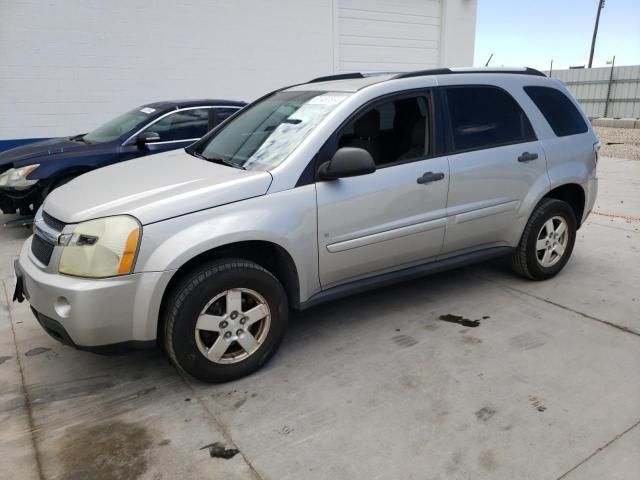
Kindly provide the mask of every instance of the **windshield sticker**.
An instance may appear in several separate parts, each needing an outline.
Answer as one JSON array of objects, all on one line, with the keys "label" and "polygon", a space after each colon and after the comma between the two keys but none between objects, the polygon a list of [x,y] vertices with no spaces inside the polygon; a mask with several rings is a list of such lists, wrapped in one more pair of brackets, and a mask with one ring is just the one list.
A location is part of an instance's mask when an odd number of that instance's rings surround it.
[{"label": "windshield sticker", "polygon": [[323,95],[320,95],[310,99],[306,104],[315,105],[336,105],[340,103],[348,97],[348,95],[338,95],[327,94]]},{"label": "windshield sticker", "polygon": [[[321,97],[315,97],[290,113],[296,117],[289,117],[285,119],[270,132],[268,136],[256,151],[243,165],[246,168],[256,165],[260,165],[260,169],[266,169],[274,167],[290,154],[314,129],[333,109],[329,103],[314,103],[313,100]],[[335,96],[341,101],[347,98]]]},{"label": "windshield sticker", "polygon": [[145,107],[140,109],[141,112],[146,114],[150,114],[156,111],[156,109],[148,107]]}]

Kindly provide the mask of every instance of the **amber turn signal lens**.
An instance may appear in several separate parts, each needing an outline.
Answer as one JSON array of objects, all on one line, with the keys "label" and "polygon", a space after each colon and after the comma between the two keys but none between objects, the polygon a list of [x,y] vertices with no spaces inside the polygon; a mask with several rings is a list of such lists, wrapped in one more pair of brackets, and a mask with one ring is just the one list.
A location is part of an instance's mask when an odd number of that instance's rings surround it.
[{"label": "amber turn signal lens", "polygon": [[137,251],[138,244],[140,232],[140,228],[138,228],[131,231],[127,239],[120,263],[118,271],[119,274],[124,274],[131,273]]}]

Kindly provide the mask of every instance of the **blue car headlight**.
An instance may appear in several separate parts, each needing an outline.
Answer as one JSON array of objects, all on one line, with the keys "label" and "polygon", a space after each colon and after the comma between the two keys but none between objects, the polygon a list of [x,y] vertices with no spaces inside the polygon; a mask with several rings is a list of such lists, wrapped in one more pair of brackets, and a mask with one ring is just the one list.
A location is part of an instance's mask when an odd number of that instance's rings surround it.
[{"label": "blue car headlight", "polygon": [[33,185],[39,181],[37,180],[28,180],[26,177],[39,167],[39,164],[32,165],[16,168],[12,168],[0,174],[0,187],[6,187],[18,189],[25,189]]}]

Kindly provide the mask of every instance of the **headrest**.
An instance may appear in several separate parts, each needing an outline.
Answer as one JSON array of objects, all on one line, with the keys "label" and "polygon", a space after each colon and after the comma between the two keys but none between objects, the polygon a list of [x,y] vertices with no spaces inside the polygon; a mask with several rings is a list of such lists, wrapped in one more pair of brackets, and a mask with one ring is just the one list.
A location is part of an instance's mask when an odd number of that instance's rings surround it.
[{"label": "headrest", "polygon": [[361,137],[371,137],[378,136],[379,131],[380,119],[380,115],[378,111],[374,109],[375,110],[371,110],[354,122],[354,135]]}]

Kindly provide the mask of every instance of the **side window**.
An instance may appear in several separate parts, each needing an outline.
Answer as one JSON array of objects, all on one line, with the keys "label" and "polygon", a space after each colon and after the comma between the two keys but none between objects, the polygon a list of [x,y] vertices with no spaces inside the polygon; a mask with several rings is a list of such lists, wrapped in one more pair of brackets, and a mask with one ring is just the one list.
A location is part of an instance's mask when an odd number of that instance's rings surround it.
[{"label": "side window", "polygon": [[509,94],[498,88],[486,86],[458,86],[445,88],[451,124],[454,151],[461,151],[486,148],[535,140],[536,138],[530,123],[523,110]]},{"label": "side window", "polygon": [[211,127],[212,128],[228,118],[230,116],[237,112],[240,108],[216,108],[214,110],[212,122]]},{"label": "side window", "polygon": [[588,127],[581,114],[565,93],[557,89],[548,87],[529,86],[524,88],[524,90],[536,105],[550,125],[556,136],[560,137],[584,133],[588,131]]},{"label": "side window", "polygon": [[204,135],[209,129],[209,108],[203,108],[201,109],[195,109],[179,110],[165,117],[148,127],[145,131],[155,132],[160,134],[160,142],[198,139]]},{"label": "side window", "polygon": [[363,148],[370,152],[377,165],[382,165],[411,160],[429,155],[431,150],[428,133],[430,121],[428,104],[429,100],[426,95],[400,98],[379,104],[364,111],[346,125],[339,134],[338,141],[338,148],[347,146]]}]

